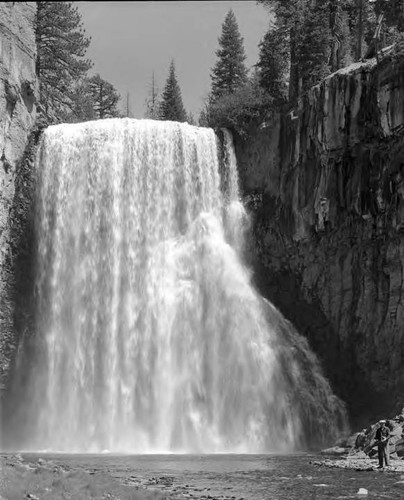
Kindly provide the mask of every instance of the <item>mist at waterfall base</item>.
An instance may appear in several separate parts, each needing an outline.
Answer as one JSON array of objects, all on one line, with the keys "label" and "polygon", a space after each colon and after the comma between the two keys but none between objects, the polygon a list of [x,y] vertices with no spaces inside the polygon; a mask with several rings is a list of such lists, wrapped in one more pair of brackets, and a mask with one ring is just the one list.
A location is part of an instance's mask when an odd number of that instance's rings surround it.
[{"label": "mist at waterfall base", "polygon": [[223,159],[219,162],[219,142],[213,130],[184,124],[146,120],[114,119],[50,127],[45,131],[37,160],[37,234],[35,348],[30,350],[28,364],[25,345],[20,346],[10,398],[16,409],[6,423],[8,446],[17,449],[59,452],[176,453],[252,453],[283,452],[332,441],[345,426],[345,408],[332,392],[306,342],[272,305],[262,299],[251,285],[251,274],[242,261],[244,231],[250,221],[239,199],[236,161],[230,133],[224,132]]}]

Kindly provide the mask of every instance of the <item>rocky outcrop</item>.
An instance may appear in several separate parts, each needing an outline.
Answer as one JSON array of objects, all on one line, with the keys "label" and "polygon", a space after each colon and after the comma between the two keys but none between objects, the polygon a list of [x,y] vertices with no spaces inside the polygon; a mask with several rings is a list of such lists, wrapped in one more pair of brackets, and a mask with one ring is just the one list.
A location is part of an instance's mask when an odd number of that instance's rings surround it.
[{"label": "rocky outcrop", "polygon": [[249,140],[236,139],[236,149],[244,192],[253,216],[254,243],[251,247],[256,282],[262,293],[277,305],[309,340],[338,394],[347,402],[354,420],[381,416],[388,408],[391,412],[404,396],[404,54],[397,48],[377,64],[375,60],[355,64],[330,76],[303,97],[297,109],[276,116],[269,122],[252,131]]},{"label": "rocky outcrop", "polygon": [[29,259],[29,221],[31,214],[32,187],[30,183],[30,175],[33,163],[33,154],[30,149],[34,141],[33,137],[29,140],[36,116],[37,81],[35,71],[36,46],[35,48],[34,21],[36,6],[35,2],[0,2],[0,9],[0,390],[3,386],[5,375],[9,369],[13,351],[16,343],[16,332],[19,328],[18,324],[21,320],[18,303],[24,302],[27,292],[30,272]]}]

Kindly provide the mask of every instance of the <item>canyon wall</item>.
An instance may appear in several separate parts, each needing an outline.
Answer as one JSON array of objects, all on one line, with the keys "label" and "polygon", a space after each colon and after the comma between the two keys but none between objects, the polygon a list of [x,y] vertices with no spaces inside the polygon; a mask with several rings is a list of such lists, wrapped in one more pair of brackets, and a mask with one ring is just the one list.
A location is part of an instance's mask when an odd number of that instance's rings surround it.
[{"label": "canyon wall", "polygon": [[31,294],[30,281],[31,267],[29,263],[31,258],[30,237],[31,226],[29,222],[33,190],[31,175],[34,159],[34,153],[30,151],[30,136],[36,117],[37,80],[35,70],[36,48],[35,44],[34,23],[36,8],[36,2],[0,2],[0,9],[0,392],[4,387],[5,377],[9,369],[16,343],[15,332],[21,330],[21,322],[27,308],[25,302]]},{"label": "canyon wall", "polygon": [[397,48],[377,64],[375,59],[355,64],[331,75],[302,98],[297,108],[287,113],[275,114],[272,119],[253,130],[247,140],[236,139],[237,154],[244,194],[253,217],[252,238],[250,250],[257,286],[297,327],[317,353],[337,393],[347,401],[354,423],[390,411],[404,400],[404,77],[404,53]]}]

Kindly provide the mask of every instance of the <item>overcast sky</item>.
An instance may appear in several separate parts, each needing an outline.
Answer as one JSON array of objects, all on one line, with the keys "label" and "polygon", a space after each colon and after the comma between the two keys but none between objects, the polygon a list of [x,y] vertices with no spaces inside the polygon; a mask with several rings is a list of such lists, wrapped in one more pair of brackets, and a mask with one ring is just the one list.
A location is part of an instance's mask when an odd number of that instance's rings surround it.
[{"label": "overcast sky", "polygon": [[175,60],[177,76],[182,92],[185,107],[197,118],[202,105],[202,99],[207,96],[210,88],[210,71],[215,63],[221,26],[229,9],[233,9],[239,25],[240,32],[243,37],[247,58],[246,63],[249,68],[258,61],[258,45],[270,23],[268,11],[254,1],[188,1],[100,2],[91,2],[77,2],[86,32],[92,39],[87,55],[94,63],[93,73],[100,73],[101,77],[112,83],[122,95],[122,102],[126,102],[126,93],[130,93],[130,107],[134,117],[141,118],[144,114],[144,105],[153,70],[160,90],[164,87],[171,58]]}]

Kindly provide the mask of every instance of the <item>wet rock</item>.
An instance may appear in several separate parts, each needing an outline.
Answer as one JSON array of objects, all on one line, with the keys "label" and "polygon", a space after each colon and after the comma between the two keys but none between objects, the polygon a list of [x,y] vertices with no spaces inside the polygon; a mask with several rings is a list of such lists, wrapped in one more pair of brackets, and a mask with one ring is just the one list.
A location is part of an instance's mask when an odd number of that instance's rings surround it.
[{"label": "wet rock", "polygon": [[400,440],[396,442],[396,452],[399,457],[403,457],[404,455],[404,440],[402,437]]},{"label": "wet rock", "polygon": [[349,458],[352,459],[366,459],[367,457],[366,453],[362,450],[351,450],[349,454]]},{"label": "wet rock", "polygon": [[346,454],[349,452],[349,448],[336,446],[321,451],[322,454],[327,455],[331,455],[338,456]]},{"label": "wet rock", "polygon": [[357,433],[354,446],[355,448],[360,450],[361,448],[362,450],[365,445],[366,441],[366,430],[360,431],[362,432]]}]

